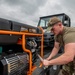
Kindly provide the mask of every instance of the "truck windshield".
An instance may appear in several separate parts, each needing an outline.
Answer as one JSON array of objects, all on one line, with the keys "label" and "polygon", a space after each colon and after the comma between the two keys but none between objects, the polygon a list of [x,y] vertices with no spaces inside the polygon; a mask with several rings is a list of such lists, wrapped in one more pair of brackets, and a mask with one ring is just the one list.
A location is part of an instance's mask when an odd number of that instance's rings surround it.
[{"label": "truck windshield", "polygon": [[[45,18],[41,18],[39,22],[39,26],[44,27],[44,28],[47,27],[48,21],[49,21],[51,17],[43,17]],[[62,21],[63,20],[63,16],[56,16]]]}]

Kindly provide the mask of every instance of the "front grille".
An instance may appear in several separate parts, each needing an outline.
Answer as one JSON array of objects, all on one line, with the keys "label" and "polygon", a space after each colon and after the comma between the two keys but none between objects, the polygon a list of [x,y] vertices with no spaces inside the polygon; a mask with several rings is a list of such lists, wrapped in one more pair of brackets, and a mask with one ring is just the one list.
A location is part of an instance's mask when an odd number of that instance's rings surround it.
[{"label": "front grille", "polygon": [[[27,63],[28,65],[27,58],[27,54],[23,53],[25,54],[16,54],[9,56],[4,57],[3,61],[4,60],[5,60],[7,65],[7,73],[6,71],[7,74],[6,75],[25,75],[27,71]],[[6,74],[2,74],[4,75]]]}]

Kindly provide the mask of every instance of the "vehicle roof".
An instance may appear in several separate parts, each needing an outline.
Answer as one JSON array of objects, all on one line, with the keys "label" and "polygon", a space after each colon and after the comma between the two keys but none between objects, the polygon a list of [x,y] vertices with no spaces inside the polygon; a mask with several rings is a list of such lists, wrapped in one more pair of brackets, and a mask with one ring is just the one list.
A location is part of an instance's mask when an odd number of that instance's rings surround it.
[{"label": "vehicle roof", "polygon": [[63,15],[70,17],[64,13],[59,13],[61,14],[56,14],[47,16],[39,17],[41,18],[39,19],[46,18],[54,16],[58,16]]}]

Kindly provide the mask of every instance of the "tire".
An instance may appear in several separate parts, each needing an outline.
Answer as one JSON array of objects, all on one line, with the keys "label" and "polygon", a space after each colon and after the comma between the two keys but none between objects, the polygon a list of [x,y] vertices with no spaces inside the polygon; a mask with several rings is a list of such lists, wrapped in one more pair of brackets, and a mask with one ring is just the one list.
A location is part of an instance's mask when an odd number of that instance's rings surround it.
[{"label": "tire", "polygon": [[48,70],[46,74],[47,75],[58,75],[58,74],[60,71],[60,66],[58,65],[56,65],[57,67],[55,70],[53,66],[50,68]]}]

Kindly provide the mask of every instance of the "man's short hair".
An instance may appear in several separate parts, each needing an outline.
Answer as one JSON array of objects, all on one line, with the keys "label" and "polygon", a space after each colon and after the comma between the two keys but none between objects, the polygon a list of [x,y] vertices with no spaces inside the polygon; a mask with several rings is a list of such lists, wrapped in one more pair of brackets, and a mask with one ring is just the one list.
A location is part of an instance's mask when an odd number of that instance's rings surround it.
[{"label": "man's short hair", "polygon": [[52,19],[51,17],[48,23],[48,26],[52,26],[57,23],[62,21],[60,19],[56,17],[52,17]]},{"label": "man's short hair", "polygon": [[50,18],[50,19],[48,23],[48,26],[47,31],[50,31],[53,25],[54,26],[56,23],[61,22],[61,20],[57,17],[54,17]]}]

